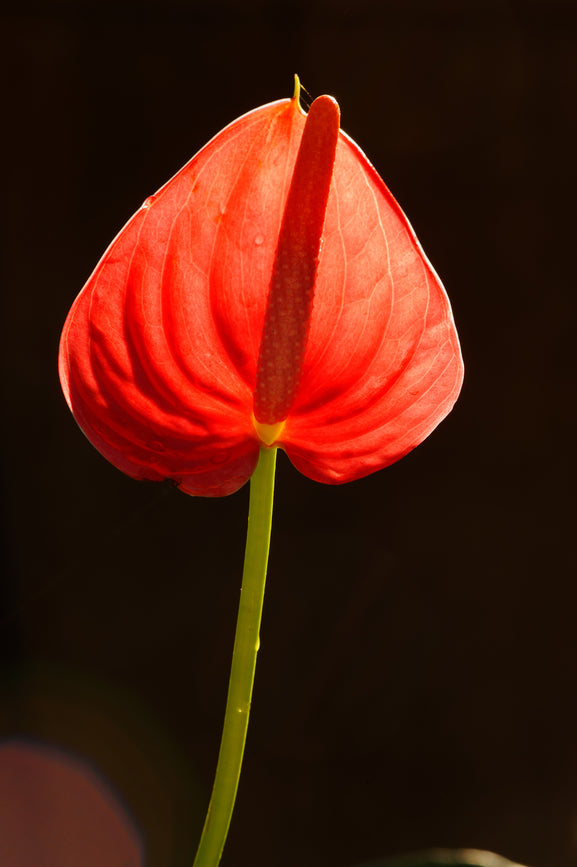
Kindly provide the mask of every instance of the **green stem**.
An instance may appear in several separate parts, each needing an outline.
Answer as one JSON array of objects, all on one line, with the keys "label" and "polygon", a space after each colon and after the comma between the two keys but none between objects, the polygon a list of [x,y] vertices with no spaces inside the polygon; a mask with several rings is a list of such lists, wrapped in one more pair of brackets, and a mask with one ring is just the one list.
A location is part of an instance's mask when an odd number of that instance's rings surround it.
[{"label": "green stem", "polygon": [[276,448],[261,448],[258,464],[250,482],[250,501],[243,576],[225,717],[216,773],[210,802],[199,846],[193,867],[218,867],[231,820],[241,769],[249,717],[257,654],[259,646],[259,633],[265,587],[271,528],[276,456]]}]

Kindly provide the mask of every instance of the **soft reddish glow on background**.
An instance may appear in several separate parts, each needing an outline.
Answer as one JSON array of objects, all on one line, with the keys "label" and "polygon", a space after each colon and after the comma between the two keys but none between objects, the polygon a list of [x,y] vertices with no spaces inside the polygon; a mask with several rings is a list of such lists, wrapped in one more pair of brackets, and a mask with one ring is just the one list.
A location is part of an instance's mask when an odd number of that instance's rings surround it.
[{"label": "soft reddish glow on background", "polygon": [[144,863],[143,844],[132,823],[118,800],[101,777],[85,763],[53,747],[19,740],[12,740],[0,744],[0,864],[4,867],[141,867]]}]

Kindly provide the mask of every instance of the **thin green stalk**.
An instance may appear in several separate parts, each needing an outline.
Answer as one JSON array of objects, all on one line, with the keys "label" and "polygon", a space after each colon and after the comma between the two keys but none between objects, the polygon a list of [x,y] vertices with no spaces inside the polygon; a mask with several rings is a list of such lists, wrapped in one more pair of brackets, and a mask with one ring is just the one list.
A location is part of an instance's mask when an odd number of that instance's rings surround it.
[{"label": "thin green stalk", "polygon": [[232,816],[241,769],[249,717],[257,654],[259,646],[259,633],[266,578],[272,518],[276,456],[276,448],[261,448],[258,464],[250,482],[250,501],[243,576],[224,724],[215,778],[210,802],[199,846],[193,867],[218,867]]}]

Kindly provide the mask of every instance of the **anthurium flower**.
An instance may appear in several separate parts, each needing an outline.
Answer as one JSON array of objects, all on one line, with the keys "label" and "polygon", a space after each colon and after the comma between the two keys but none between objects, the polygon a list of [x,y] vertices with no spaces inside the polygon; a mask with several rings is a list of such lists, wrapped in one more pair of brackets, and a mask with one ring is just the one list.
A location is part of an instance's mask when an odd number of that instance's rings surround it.
[{"label": "anthurium flower", "polygon": [[281,446],[299,471],[317,481],[334,484],[359,478],[393,463],[417,446],[451,410],[462,383],[463,367],[449,301],[401,209],[363,152],[339,127],[339,109],[332,97],[319,97],[305,115],[296,95],[251,111],[221,131],[155,195],[149,197],[112,243],[71,308],[60,342],[60,375],[65,396],[77,421],[93,445],[118,468],[137,479],[172,479],[187,493],[217,497],[237,490],[253,474],[261,446]]}]

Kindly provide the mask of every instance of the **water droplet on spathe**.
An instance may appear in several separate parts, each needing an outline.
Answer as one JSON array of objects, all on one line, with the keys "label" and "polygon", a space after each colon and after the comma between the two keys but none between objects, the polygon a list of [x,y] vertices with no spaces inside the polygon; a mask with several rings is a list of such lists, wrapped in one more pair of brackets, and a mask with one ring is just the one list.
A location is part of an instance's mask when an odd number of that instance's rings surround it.
[{"label": "water droplet on spathe", "polygon": [[263,235],[259,234],[255,236],[254,240],[254,244],[258,246],[262,245],[264,241],[264,239]]},{"label": "water droplet on spathe", "polygon": [[164,444],[158,441],[150,441],[146,444],[149,450],[161,453],[165,452],[166,448]]},{"label": "water droplet on spathe", "polygon": [[148,209],[154,203],[156,196],[152,195],[146,198],[143,203],[141,207],[144,209]]}]

